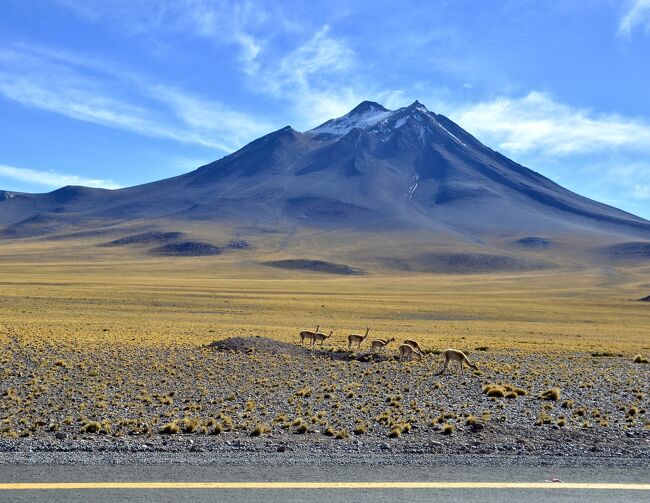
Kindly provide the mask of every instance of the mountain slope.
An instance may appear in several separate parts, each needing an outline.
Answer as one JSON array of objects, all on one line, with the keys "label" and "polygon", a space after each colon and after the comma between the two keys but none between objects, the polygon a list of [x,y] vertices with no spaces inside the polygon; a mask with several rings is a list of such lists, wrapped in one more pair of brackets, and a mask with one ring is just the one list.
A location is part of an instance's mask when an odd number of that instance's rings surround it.
[{"label": "mountain slope", "polygon": [[143,185],[113,191],[69,186],[47,194],[0,193],[0,221],[6,236],[17,237],[53,233],[72,225],[79,228],[139,220],[159,224],[165,220],[222,222],[234,225],[260,225],[269,228],[298,228],[343,229],[359,231],[418,230],[475,241],[491,236],[520,236],[558,232],[650,237],[649,221],[576,194],[492,150],[444,116],[432,113],[418,102],[392,112],[378,103],[364,102],[344,116],[327,122],[303,134],[288,126],[256,140],[228,156],[183,175]]}]

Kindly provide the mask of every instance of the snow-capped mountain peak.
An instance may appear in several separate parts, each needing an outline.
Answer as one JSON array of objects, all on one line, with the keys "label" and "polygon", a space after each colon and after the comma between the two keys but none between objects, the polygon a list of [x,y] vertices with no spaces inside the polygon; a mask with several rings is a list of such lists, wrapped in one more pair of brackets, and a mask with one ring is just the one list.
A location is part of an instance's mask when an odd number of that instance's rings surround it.
[{"label": "snow-capped mountain peak", "polygon": [[402,126],[409,117],[413,117],[417,120],[424,120],[424,116],[431,120],[435,121],[435,114],[429,112],[425,106],[417,100],[409,106],[392,111],[378,103],[370,101],[364,101],[342,117],[331,119],[311,130],[307,132],[316,135],[324,135],[327,137],[341,137],[345,135],[355,128],[364,129],[369,130],[379,125],[379,127],[387,124],[391,124],[391,129],[396,129]]},{"label": "snow-capped mountain peak", "polygon": [[329,120],[308,132],[315,135],[324,134],[334,136],[343,136],[355,128],[367,129],[388,117],[392,112],[376,102],[364,101],[347,114],[341,117]]}]

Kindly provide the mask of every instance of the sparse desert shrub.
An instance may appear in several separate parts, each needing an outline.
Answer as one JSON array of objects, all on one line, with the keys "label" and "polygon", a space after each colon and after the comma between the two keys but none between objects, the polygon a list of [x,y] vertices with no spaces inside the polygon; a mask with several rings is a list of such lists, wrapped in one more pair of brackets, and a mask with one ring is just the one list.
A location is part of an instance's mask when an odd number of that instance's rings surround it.
[{"label": "sparse desert shrub", "polygon": [[560,399],[561,393],[561,392],[560,388],[555,387],[549,389],[545,391],[540,394],[540,398],[544,400],[551,400],[556,401]]},{"label": "sparse desert shrub", "polygon": [[251,433],[250,435],[256,437],[256,436],[260,436],[264,434],[269,433],[272,431],[270,426],[266,424],[262,423],[259,423]]},{"label": "sparse desert shrub", "polygon": [[308,427],[306,423],[302,422],[295,428],[294,433],[299,434],[303,434],[307,432],[308,431]]},{"label": "sparse desert shrub", "polygon": [[336,439],[345,439],[349,438],[349,436],[347,430],[343,429],[339,431],[338,431],[335,436]]},{"label": "sparse desert shrub", "polygon": [[476,351],[482,351],[484,352],[489,350],[488,346],[480,346],[475,348]]},{"label": "sparse desert shrub", "polygon": [[572,400],[565,400],[561,405],[562,408],[572,408],[574,404],[574,401]]},{"label": "sparse desert shrub", "polygon": [[160,428],[160,433],[165,434],[177,434],[181,431],[178,425],[178,421],[175,420],[171,422],[164,425]]},{"label": "sparse desert shrub", "polygon": [[326,436],[332,437],[333,436],[337,433],[335,431],[332,427],[328,427],[324,430],[323,434]]},{"label": "sparse desert shrub", "polygon": [[353,433],[356,435],[361,435],[366,433],[367,429],[367,428],[365,425],[361,424],[359,425],[358,425],[354,428]]},{"label": "sparse desert shrub", "polygon": [[466,425],[472,425],[476,423],[477,421],[477,419],[475,415],[469,415],[466,420]]},{"label": "sparse desert shrub", "polygon": [[193,433],[200,427],[201,421],[197,418],[186,417],[182,420],[181,427],[183,433]]},{"label": "sparse desert shrub", "polygon": [[295,396],[302,397],[306,398],[311,396],[312,392],[311,388],[307,386],[305,386],[294,393]]},{"label": "sparse desert shrub", "polygon": [[490,397],[505,397],[506,392],[502,386],[494,384],[488,384],[483,387],[483,393]]},{"label": "sparse desert shrub", "polygon": [[398,426],[395,426],[395,427],[391,429],[388,435],[389,438],[398,438],[400,437],[402,433],[402,429]]},{"label": "sparse desert shrub", "polygon": [[99,433],[101,429],[101,425],[99,422],[95,421],[91,421],[86,423],[85,423],[81,430],[82,433]]},{"label": "sparse desert shrub", "polygon": [[642,354],[637,354],[633,359],[633,363],[645,363],[645,364],[649,363],[649,360],[641,355]]},{"label": "sparse desert shrub", "polygon": [[591,355],[593,357],[612,357],[616,356],[616,354],[610,351],[600,351],[602,352],[595,351],[597,352],[592,352]]},{"label": "sparse desert shrub", "polygon": [[535,426],[540,426],[544,424],[550,424],[552,421],[552,417],[549,415],[544,411],[542,411],[535,422]]},{"label": "sparse desert shrub", "polygon": [[453,425],[448,423],[447,423],[443,425],[442,429],[442,433],[446,435],[451,435],[454,431],[455,429]]}]

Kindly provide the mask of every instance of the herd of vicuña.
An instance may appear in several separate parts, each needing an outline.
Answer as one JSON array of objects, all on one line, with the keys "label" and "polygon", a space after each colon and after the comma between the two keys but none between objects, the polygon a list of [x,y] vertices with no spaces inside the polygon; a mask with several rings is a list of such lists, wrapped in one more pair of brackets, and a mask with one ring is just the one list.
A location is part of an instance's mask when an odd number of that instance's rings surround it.
[{"label": "herd of vicu\u00f1a", "polygon": [[[463,351],[452,349],[445,349],[441,354],[444,360],[444,365],[440,373],[444,373],[449,366],[450,362],[456,362],[458,369],[462,372],[465,364],[473,369],[478,370],[478,366],[469,360]],[[398,347],[399,361],[423,360],[424,352],[417,341],[410,339],[406,339]],[[306,339],[310,347],[314,347],[318,342],[322,346],[324,341],[333,336],[333,330],[330,331],[329,335],[319,332],[320,326],[319,324],[314,332],[306,330],[299,333],[302,346]],[[348,335],[348,351],[352,351],[354,346],[359,351],[362,344],[369,335],[370,328],[366,328],[365,335],[353,334]],[[375,339],[371,340],[370,353],[381,354],[390,343],[395,341],[394,336],[389,339]]]}]

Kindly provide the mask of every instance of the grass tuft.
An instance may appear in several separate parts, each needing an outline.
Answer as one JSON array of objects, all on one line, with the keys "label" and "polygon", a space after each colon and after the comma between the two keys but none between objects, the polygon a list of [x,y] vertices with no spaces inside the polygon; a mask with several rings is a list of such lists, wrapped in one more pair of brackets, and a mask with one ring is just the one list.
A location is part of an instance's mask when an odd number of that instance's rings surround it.
[{"label": "grass tuft", "polygon": [[555,387],[545,391],[540,394],[540,398],[544,400],[551,400],[555,401],[559,400],[561,396],[561,392],[560,388],[556,387]]},{"label": "grass tuft", "polygon": [[270,426],[264,423],[259,423],[255,428],[250,434],[250,436],[257,437],[271,432],[272,430]]},{"label": "grass tuft", "polygon": [[180,430],[177,419],[173,421],[164,425],[160,428],[160,433],[163,434],[177,434],[181,431]]}]

